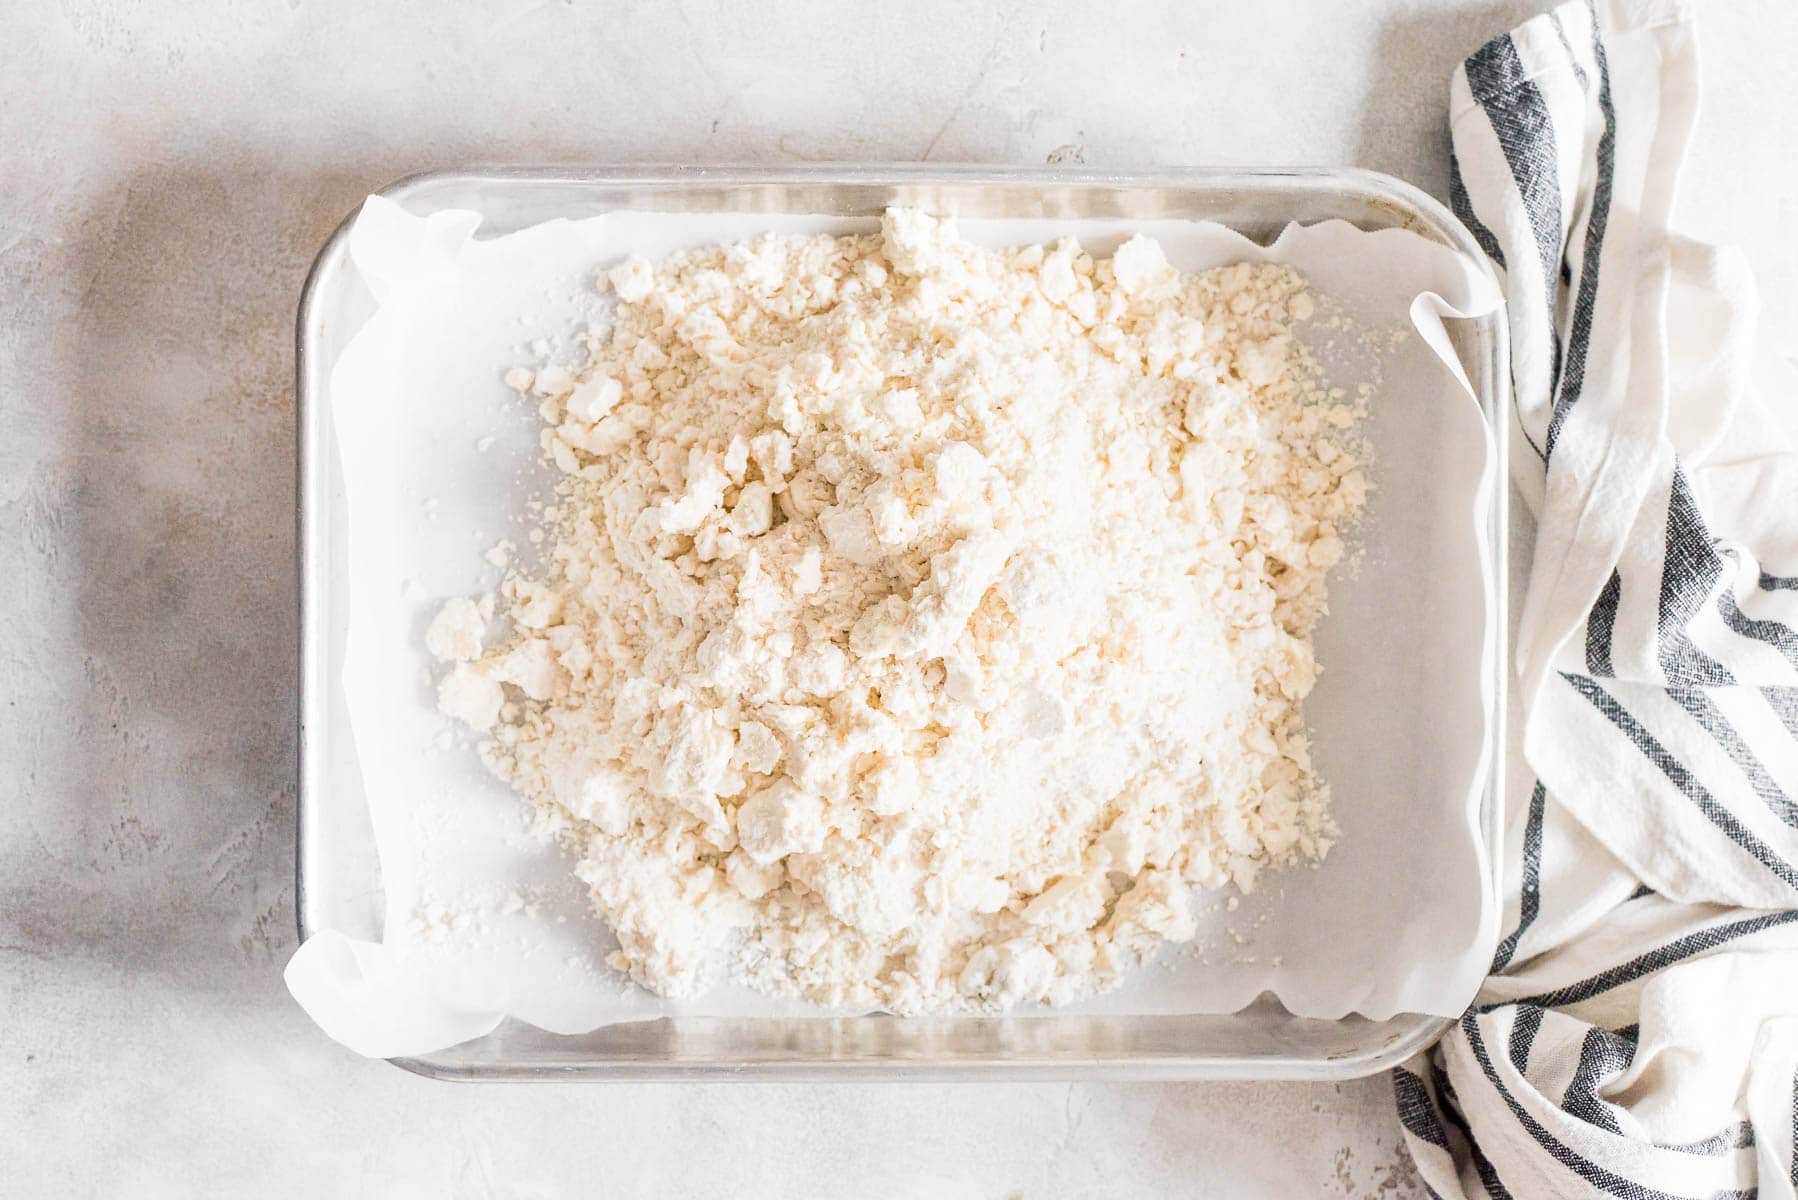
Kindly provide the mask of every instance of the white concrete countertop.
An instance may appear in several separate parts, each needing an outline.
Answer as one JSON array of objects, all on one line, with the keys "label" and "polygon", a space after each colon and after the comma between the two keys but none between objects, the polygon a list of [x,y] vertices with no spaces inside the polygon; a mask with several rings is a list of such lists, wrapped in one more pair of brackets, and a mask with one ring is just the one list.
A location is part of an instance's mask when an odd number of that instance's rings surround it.
[{"label": "white concrete countertop", "polygon": [[[427,1082],[337,1048],[287,998],[279,973],[293,946],[294,657],[292,325],[298,290],[313,252],[365,193],[407,172],[474,161],[972,161],[1147,168],[1175,164],[1357,164],[1444,192],[1446,78],[1459,57],[1543,6],[1538,0],[1082,4],[505,0],[487,5],[306,0],[136,4],[67,0],[8,6],[0,16],[0,569],[8,597],[0,624],[0,1121],[8,1150],[0,1193],[24,1196],[819,1196],[1414,1196],[1422,1193],[1403,1155],[1384,1078],[1341,1085],[727,1085],[457,1086]],[[1771,317],[1791,323],[1798,262],[1798,102],[1780,56],[1798,43],[1798,8],[1784,0],[1705,7],[1706,106],[1682,212],[1698,236],[1758,239]]]}]

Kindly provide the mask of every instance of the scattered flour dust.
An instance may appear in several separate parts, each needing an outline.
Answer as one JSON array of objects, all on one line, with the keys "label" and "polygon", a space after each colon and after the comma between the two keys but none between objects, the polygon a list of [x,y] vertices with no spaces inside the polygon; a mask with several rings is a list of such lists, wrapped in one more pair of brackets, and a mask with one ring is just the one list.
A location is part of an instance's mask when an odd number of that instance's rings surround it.
[{"label": "scattered flour dust", "polygon": [[578,872],[621,945],[610,962],[659,994],[688,995],[723,975],[827,1005],[910,1013],[1068,1002],[1113,986],[1160,943],[1193,937],[1192,887],[1251,886],[1259,869],[1327,850],[1326,790],[1311,775],[1300,705],[1317,676],[1309,636],[1366,487],[1349,442],[1359,410],[1325,388],[1291,329],[1314,309],[1302,279],[1285,267],[1243,264],[1186,277],[1142,236],[1099,260],[1071,241],[989,252],[960,238],[952,221],[893,209],[876,236],[765,238],[610,270],[619,303],[610,331],[590,333],[586,367],[510,371],[507,382],[539,400],[545,450],[564,475],[545,509],[550,565],[502,586],[511,631],[489,648],[479,604],[452,600],[428,634],[431,649],[456,664],[440,682],[441,707],[486,733],[482,755],[581,856]]}]

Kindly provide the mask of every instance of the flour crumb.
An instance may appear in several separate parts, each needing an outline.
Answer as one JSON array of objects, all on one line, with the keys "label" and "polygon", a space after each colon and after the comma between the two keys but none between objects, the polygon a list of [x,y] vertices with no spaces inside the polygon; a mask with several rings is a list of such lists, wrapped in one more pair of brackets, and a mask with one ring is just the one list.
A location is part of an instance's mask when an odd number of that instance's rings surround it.
[{"label": "flour crumb", "polygon": [[486,620],[477,601],[464,597],[453,597],[445,603],[427,628],[425,639],[427,650],[440,661],[459,662],[470,660],[480,655],[485,631]]},{"label": "flour crumb", "polygon": [[419,905],[408,923],[408,931],[414,941],[426,944],[440,943],[476,926],[477,919],[475,914],[463,908],[453,908],[439,902],[428,901]]}]

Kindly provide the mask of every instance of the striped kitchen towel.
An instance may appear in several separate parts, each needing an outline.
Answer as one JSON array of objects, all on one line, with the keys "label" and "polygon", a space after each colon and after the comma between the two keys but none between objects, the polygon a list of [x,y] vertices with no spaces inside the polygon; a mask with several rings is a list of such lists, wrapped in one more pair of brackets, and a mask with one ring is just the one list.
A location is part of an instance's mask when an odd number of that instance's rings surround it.
[{"label": "striped kitchen towel", "polygon": [[1794,1197],[1798,1183],[1798,699],[1798,457],[1752,383],[1754,284],[1739,253],[1683,240],[1667,227],[1699,93],[1691,13],[1669,0],[1574,0],[1483,46],[1451,81],[1452,203],[1504,278],[1512,334],[1514,479],[1535,520],[1533,559],[1516,639],[1523,756],[1537,783],[1509,816],[1506,934],[1476,1003],[1435,1047],[1394,1072],[1398,1106],[1409,1146],[1432,1196]]}]

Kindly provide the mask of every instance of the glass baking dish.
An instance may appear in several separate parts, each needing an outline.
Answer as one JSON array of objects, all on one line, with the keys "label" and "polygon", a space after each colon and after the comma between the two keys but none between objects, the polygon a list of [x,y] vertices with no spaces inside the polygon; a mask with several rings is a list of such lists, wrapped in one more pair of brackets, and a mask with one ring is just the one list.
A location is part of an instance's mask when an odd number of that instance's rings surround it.
[{"label": "glass baking dish", "polygon": [[[1345,1079],[1383,1070],[1432,1042],[1447,1021],[1406,1014],[1385,1021],[1300,1019],[1266,996],[1237,1014],[1183,1016],[974,1018],[664,1019],[608,1026],[580,1036],[555,1035],[511,1019],[484,1037],[433,1054],[393,1061],[411,1071],[438,1078],[509,1080],[601,1078],[879,1078]],[[557,217],[580,218],[614,211],[743,212],[873,215],[895,203],[969,216],[1215,220],[1265,243],[1288,223],[1343,219],[1365,229],[1405,228],[1479,259],[1473,237],[1435,200],[1394,178],[1358,170],[1163,171],[1145,175],[934,165],[923,166],[727,167],[481,167],[409,177],[381,194],[416,213],[464,207],[484,213],[483,233],[506,233]],[[348,262],[346,222],[319,252],[301,296],[297,333],[298,546],[301,617],[296,909],[301,940],[322,929],[379,941],[383,911],[379,864],[339,688],[345,599],[342,484],[322,396],[331,365],[374,306]],[[1494,571],[1487,703],[1494,747],[1503,747],[1507,501],[1504,422],[1508,401],[1507,334],[1501,314],[1449,323],[1451,338],[1474,386],[1497,455],[1488,512]],[[1484,783],[1480,824],[1497,890],[1503,754],[1493,753]]]}]

